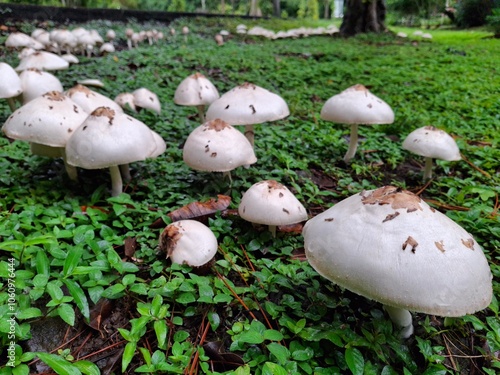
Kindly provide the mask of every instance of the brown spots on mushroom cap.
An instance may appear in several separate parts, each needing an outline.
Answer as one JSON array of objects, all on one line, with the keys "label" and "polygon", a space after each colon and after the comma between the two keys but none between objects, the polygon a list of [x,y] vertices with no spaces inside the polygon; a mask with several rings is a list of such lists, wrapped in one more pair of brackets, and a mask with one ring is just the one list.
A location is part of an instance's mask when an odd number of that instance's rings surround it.
[{"label": "brown spots on mushroom cap", "polygon": [[364,192],[360,194],[362,203],[374,205],[375,204],[382,205],[389,204],[394,209],[405,209],[409,212],[413,212],[418,210],[422,210],[422,207],[420,206],[421,198],[411,192],[391,186],[384,186],[368,193]]},{"label": "brown spots on mushroom cap", "polygon": [[195,73],[190,76],[194,79],[197,79],[204,78],[206,77],[202,74],[198,72]]},{"label": "brown spots on mushroom cap", "polygon": [[393,214],[388,214],[382,222],[386,222],[391,220],[397,217],[400,213],[396,211],[397,212],[391,213]]},{"label": "brown spots on mushroom cap", "polygon": [[364,85],[360,84],[355,84],[357,85],[352,86],[353,89],[357,91],[363,91],[367,92],[368,90]]},{"label": "brown spots on mushroom cap", "polygon": [[206,123],[205,123],[204,127],[209,130],[214,130],[218,132],[230,127],[231,127],[229,124],[222,120],[217,118],[218,119],[215,119]]},{"label": "brown spots on mushroom cap", "polygon": [[474,250],[474,239],[472,238],[466,239],[468,240],[461,239],[462,244],[468,248],[472,250]]},{"label": "brown spots on mushroom cap", "polygon": [[414,253],[416,252],[416,249],[418,245],[418,243],[413,237],[409,236],[408,237],[404,243],[403,242],[402,249],[405,250],[409,245],[411,248],[411,252]]},{"label": "brown spots on mushroom cap", "polygon": [[253,84],[248,82],[247,82],[243,83],[243,84],[239,86],[239,88],[244,89],[251,89],[255,90],[256,88],[257,87]]},{"label": "brown spots on mushroom cap", "polygon": [[45,98],[51,101],[63,101],[67,99],[67,97],[62,93],[58,91],[50,91],[43,94],[44,99]]},{"label": "brown spots on mushroom cap", "polygon": [[444,253],[445,251],[443,240],[439,241],[434,242],[436,247],[442,252]]},{"label": "brown spots on mushroom cap", "polygon": [[110,124],[111,126],[115,116],[115,111],[112,109],[108,107],[97,107],[91,114],[91,116],[100,117],[108,117],[109,126]]},{"label": "brown spots on mushroom cap", "polygon": [[275,180],[266,180],[268,181],[263,181],[259,183],[266,183],[268,188],[268,192],[270,193],[274,190],[285,190],[285,186]]},{"label": "brown spots on mushroom cap", "polygon": [[160,251],[165,252],[167,258],[169,257],[175,248],[178,242],[182,236],[182,234],[177,226],[173,225],[168,225],[164,230],[160,236],[159,241],[159,247]]},{"label": "brown spots on mushroom cap", "polygon": [[82,93],[84,94],[88,97],[92,95],[93,95],[92,91],[87,87],[81,84],[78,84],[74,86],[67,91],[67,95],[71,97],[75,94],[78,93]]}]

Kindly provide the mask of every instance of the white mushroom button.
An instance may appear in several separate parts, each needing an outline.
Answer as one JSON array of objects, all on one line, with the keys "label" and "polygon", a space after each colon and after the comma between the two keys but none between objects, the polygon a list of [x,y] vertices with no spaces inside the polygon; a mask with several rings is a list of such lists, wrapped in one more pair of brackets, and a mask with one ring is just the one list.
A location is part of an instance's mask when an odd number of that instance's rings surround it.
[{"label": "white mushroom button", "polygon": [[357,84],[328,99],[323,106],[320,115],[323,120],[330,121],[336,123],[351,124],[350,142],[349,147],[344,157],[344,161],[347,163],[353,158],[357,150],[358,132],[358,125],[389,124],[394,123],[394,114],[390,106],[381,99],[374,95],[363,85]]},{"label": "white mushroom button", "polygon": [[271,232],[275,237],[276,230],[276,226],[294,224],[308,219],[307,212],[302,204],[287,187],[274,180],[265,180],[252,185],[243,195],[238,208],[238,213],[243,219],[256,224],[268,225]]},{"label": "white mushroom button", "polygon": [[392,186],[385,186],[375,190],[361,192],[343,200],[324,212],[311,219],[304,225],[303,232],[306,255],[309,262],[318,273],[333,282],[355,293],[384,304],[394,322],[402,328],[402,336],[408,337],[413,333],[410,311],[449,317],[460,317],[486,308],[492,300],[492,276],[488,262],[480,246],[469,233],[445,215],[432,208],[415,194]]},{"label": "white mushroom button", "polygon": [[148,109],[153,111],[160,115],[161,111],[161,104],[159,99],[157,95],[148,89],[146,88],[140,88],[133,91],[132,93],[134,97],[134,102],[136,109]]},{"label": "white mushroom button", "polygon": [[459,149],[454,139],[447,133],[445,131],[432,126],[424,126],[413,131],[405,138],[402,147],[407,150],[415,154],[425,157],[425,161],[424,180],[432,178],[432,169],[433,159],[438,159],[448,161],[454,161],[461,160],[461,157]]},{"label": "white mushroom button", "polygon": [[195,267],[200,267],[210,262],[217,252],[218,245],[217,240],[210,228],[200,222],[193,220],[181,220],[169,224],[162,232],[159,239],[159,249],[167,254],[166,255],[173,263],[184,264]]}]

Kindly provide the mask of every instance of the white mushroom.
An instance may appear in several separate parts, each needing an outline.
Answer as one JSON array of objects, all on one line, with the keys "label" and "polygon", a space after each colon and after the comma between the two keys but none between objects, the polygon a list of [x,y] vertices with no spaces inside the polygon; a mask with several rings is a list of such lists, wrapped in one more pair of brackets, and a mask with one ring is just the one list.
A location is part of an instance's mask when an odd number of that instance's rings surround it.
[{"label": "white mushroom", "polygon": [[454,161],[461,160],[461,157],[459,149],[454,139],[449,134],[442,130],[431,126],[424,126],[413,131],[405,138],[402,147],[407,150],[415,154],[425,157],[425,161],[424,180],[432,178],[432,171],[433,159],[437,159],[449,161]]},{"label": "white mushroom", "polygon": [[0,82],[0,99],[7,99],[11,111],[15,111],[16,105],[14,99],[22,93],[22,84],[19,76],[15,70],[8,64],[0,61],[0,75],[2,78]]},{"label": "white mushroom", "polygon": [[242,133],[220,119],[216,119],[205,123],[194,129],[189,135],[183,147],[183,161],[190,167],[196,170],[214,172],[225,172],[230,177],[230,171],[240,166],[253,164],[257,161],[253,148]]},{"label": "white mushroom", "polygon": [[193,267],[200,267],[210,262],[216,254],[218,246],[217,239],[211,230],[206,225],[194,220],[181,220],[169,224],[162,232],[159,239],[159,249],[167,254],[166,255],[173,263],[182,264],[186,264]]},{"label": "white mushroom", "polygon": [[81,106],[88,114],[92,113],[96,108],[104,106],[108,107],[118,112],[123,112],[122,108],[116,103],[111,99],[97,92],[90,89],[86,86],[81,84],[77,84],[69,89],[65,91],[65,96],[66,95]]},{"label": "white mushroom", "polygon": [[134,96],[132,93],[128,92],[124,92],[117,95],[114,100],[118,105],[123,108],[123,109],[128,108],[135,112],[137,112],[134,101]]},{"label": "white mushroom", "polygon": [[365,191],[343,200],[324,212],[309,220],[303,228],[304,243],[307,259],[320,275],[353,292],[384,304],[394,322],[403,329],[402,336],[408,337],[413,333],[412,319],[408,310],[441,316],[458,317],[486,308],[492,299],[492,276],[488,262],[481,248],[470,234],[445,215],[432,208],[415,194],[392,186],[385,186],[375,190]]},{"label": "white mushroom", "polygon": [[[67,141],[71,135],[84,121],[87,117],[87,113],[77,104],[60,92],[56,91],[50,91],[30,101],[19,108],[8,118],[2,128],[3,132],[10,138],[30,142],[32,153],[42,156],[57,157],[62,157],[66,163],[64,151]],[[76,169],[66,164],[66,171],[71,179],[77,180]]]},{"label": "white mushroom", "polygon": [[253,125],[277,120],[285,118],[290,114],[288,106],[284,100],[280,96],[254,84],[249,83],[245,83],[232,89],[210,104],[206,114],[206,119],[211,120],[219,118],[232,125],[245,125],[245,135],[249,140],[252,145],[254,145],[254,129]]},{"label": "white mushroom", "polygon": [[19,72],[30,68],[34,68],[42,70],[57,70],[66,69],[69,67],[69,63],[64,59],[56,54],[50,52],[44,51],[37,51],[23,58],[15,69],[15,70]]},{"label": "white mushroom", "polygon": [[205,122],[205,107],[219,98],[219,94],[218,91],[211,81],[202,74],[197,72],[183,79],[176,89],[174,96],[174,103],[179,105],[190,106],[196,106],[201,123]]},{"label": "white mushroom", "polygon": [[161,104],[157,95],[148,89],[144,88],[140,88],[133,91],[132,93],[134,97],[134,102],[136,109],[140,110],[141,109],[148,109],[153,111],[160,115],[161,111]]},{"label": "white mushroom", "polygon": [[164,141],[142,122],[121,112],[117,112],[109,107],[97,107],[73,133],[66,143],[66,156],[69,164],[86,169],[94,169],[109,168],[112,182],[112,196],[119,195],[122,191],[122,180],[119,166],[134,162],[157,157],[165,151],[166,146]]},{"label": "white mushroom", "polygon": [[389,124],[394,122],[394,114],[390,106],[385,102],[371,93],[364,85],[357,84],[328,99],[323,106],[320,115],[323,120],[339,123],[350,124],[351,130],[349,147],[343,159],[347,164],[353,158],[356,152],[358,139],[358,125],[363,124],[367,125],[380,124]]},{"label": "white mushroom", "polygon": [[62,92],[63,88],[62,84],[58,78],[49,72],[39,70],[34,68],[23,70],[19,75],[19,76],[23,90],[22,97],[23,104],[24,104],[50,91],[55,91]]},{"label": "white mushroom", "polygon": [[274,180],[265,180],[252,185],[243,195],[238,208],[239,216],[252,223],[268,225],[271,232],[274,238],[276,232],[276,227],[282,225],[288,225],[297,223],[307,220],[307,212],[302,204],[287,187]]}]

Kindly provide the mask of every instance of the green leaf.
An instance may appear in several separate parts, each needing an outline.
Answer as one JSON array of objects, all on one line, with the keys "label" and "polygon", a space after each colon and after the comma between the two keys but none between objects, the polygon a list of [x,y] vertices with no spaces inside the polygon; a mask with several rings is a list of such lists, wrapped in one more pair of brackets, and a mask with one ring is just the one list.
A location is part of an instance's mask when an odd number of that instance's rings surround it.
[{"label": "green leaf", "polygon": [[57,311],[59,315],[68,325],[73,326],[74,326],[75,320],[75,313],[73,308],[70,304],[63,303],[58,306]]},{"label": "green leaf", "polygon": [[167,336],[168,328],[165,321],[163,320],[156,320],[153,325],[156,336],[158,341],[158,345],[159,347],[164,349]]},{"label": "green leaf", "polygon": [[67,279],[63,279],[63,282],[67,287],[77,306],[82,314],[86,319],[90,319],[90,311],[88,301],[86,296],[84,292],[78,283],[73,280]]},{"label": "green leaf", "polygon": [[25,241],[24,246],[27,247],[35,245],[50,244],[57,244],[57,241],[55,237],[51,235],[44,235],[40,236],[34,237]]},{"label": "green leaf", "polygon": [[37,253],[36,258],[36,262],[37,276],[40,275],[46,276],[48,278],[50,274],[50,263],[45,251],[40,249]]},{"label": "green leaf", "polygon": [[19,310],[16,316],[18,320],[24,320],[42,316],[42,314],[41,309],[32,307],[33,308],[27,308],[19,309]]},{"label": "green leaf", "polygon": [[137,342],[130,342],[126,344],[122,357],[122,373],[125,373],[127,368],[134,357],[135,351],[137,346]]},{"label": "green leaf", "polygon": [[345,359],[347,364],[353,375],[362,375],[364,370],[364,359],[362,354],[358,349],[354,348],[347,348],[345,352]]},{"label": "green leaf", "polygon": [[264,331],[263,336],[265,340],[278,341],[282,340],[283,338],[283,334],[280,332],[276,330],[270,329],[268,329]]},{"label": "green leaf", "polygon": [[268,343],[267,347],[270,352],[271,353],[275,356],[279,363],[280,364],[284,365],[289,360],[290,354],[289,350],[287,348],[280,344],[273,342],[269,344]]},{"label": "green leaf", "polygon": [[45,363],[59,375],[82,375],[80,369],[75,366],[70,362],[65,359],[61,358],[60,356],[48,353],[36,352],[38,358]]},{"label": "green leaf", "polygon": [[88,375],[99,375],[102,373],[101,372],[98,366],[93,363],[93,362],[85,360],[78,360],[80,361],[73,362],[73,365],[80,370],[83,374]]},{"label": "green leaf", "polygon": [[287,375],[289,374],[287,370],[281,366],[277,364],[269,362],[265,362],[263,367],[262,370],[262,375]]},{"label": "green leaf", "polygon": [[238,341],[251,344],[259,344],[263,342],[264,342],[264,337],[261,333],[251,330],[244,332],[238,336]]},{"label": "green leaf", "polygon": [[69,250],[63,266],[63,276],[66,277],[72,274],[72,273],[77,266],[83,254],[83,248],[76,246]]}]

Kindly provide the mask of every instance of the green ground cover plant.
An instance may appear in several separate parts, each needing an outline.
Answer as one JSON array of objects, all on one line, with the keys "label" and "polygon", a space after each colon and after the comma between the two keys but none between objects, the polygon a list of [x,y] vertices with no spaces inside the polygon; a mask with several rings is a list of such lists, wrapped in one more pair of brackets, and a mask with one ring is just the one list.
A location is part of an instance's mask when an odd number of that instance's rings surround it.
[{"label": "green ground cover plant", "polygon": [[[50,371],[63,374],[157,373],[202,374],[496,374],[500,368],[500,333],[498,297],[500,293],[500,223],[498,218],[500,185],[499,42],[471,32],[433,31],[434,40],[401,39],[391,35],[362,35],[349,39],[322,37],[275,40],[232,34],[223,46],[217,46],[212,37],[222,28],[233,32],[239,22],[252,26],[257,21],[197,18],[176,20],[172,25],[95,22],[83,26],[102,32],[113,27],[120,37],[118,52],[100,57],[82,58],[80,63],[56,74],[66,89],[82,78],[98,78],[106,84],[100,92],[110,97],[145,86],[158,95],[162,104],[161,115],[146,111],[131,114],[162,135],[168,150],[156,159],[131,164],[132,178],[120,196],[110,197],[107,170],[79,170],[80,183],[69,181],[61,160],[30,155],[29,144],[0,137],[0,316],[8,316],[11,296],[8,280],[13,272],[16,314],[14,331],[5,319],[0,322],[0,342],[2,358],[14,341],[15,366],[0,368],[0,375]],[[411,190],[464,227],[482,245],[493,274],[494,299],[488,308],[473,315],[451,319],[414,313],[415,335],[402,341],[381,305],[336,286],[318,275],[305,260],[300,226],[277,233],[276,239],[264,228],[251,226],[235,213],[243,192],[257,181],[274,178],[289,187],[313,216],[355,193],[389,184]],[[286,119],[256,126],[255,147],[258,163],[232,172],[232,183],[217,174],[193,171],[182,162],[182,146],[189,133],[199,124],[195,109],[173,104],[174,90],[185,77],[198,71],[207,76],[221,93],[248,81],[281,95],[292,112]],[[170,263],[158,250],[158,238],[173,211],[193,202],[206,202],[222,194],[232,199],[228,208],[203,218],[218,238],[219,250],[212,265],[203,271]],[[342,161],[348,142],[349,127],[320,120],[319,112],[328,98],[359,82],[394,108],[394,124],[361,127],[359,152],[348,166]],[[464,158],[460,162],[436,162],[433,181],[422,183],[423,159],[401,149],[402,141],[413,129],[430,124],[453,134]],[[169,37],[154,47],[145,43],[129,51],[123,36],[125,28],[168,30],[186,25],[191,29],[187,39]],[[37,24],[11,24],[1,34],[1,60],[17,66],[17,55],[2,46],[9,31],[31,31]],[[7,103],[1,102],[0,117],[2,124],[11,113]],[[258,23],[277,31],[278,25],[269,20]],[[298,26],[291,19],[278,26]],[[56,342],[46,343],[43,336],[52,336]],[[46,325],[54,327],[49,335],[43,330]],[[49,29],[60,25],[44,24]]]}]

